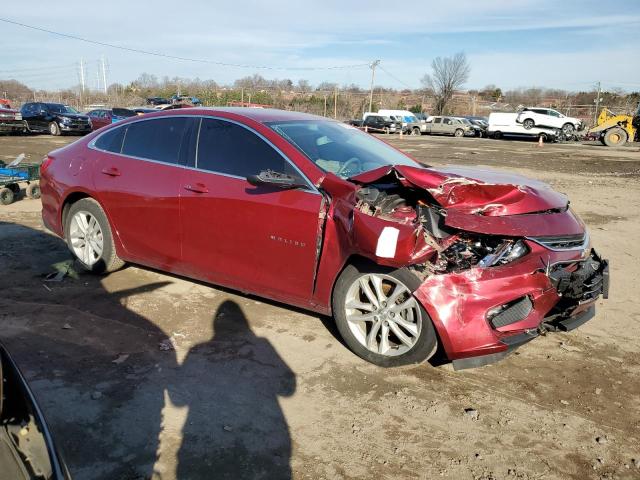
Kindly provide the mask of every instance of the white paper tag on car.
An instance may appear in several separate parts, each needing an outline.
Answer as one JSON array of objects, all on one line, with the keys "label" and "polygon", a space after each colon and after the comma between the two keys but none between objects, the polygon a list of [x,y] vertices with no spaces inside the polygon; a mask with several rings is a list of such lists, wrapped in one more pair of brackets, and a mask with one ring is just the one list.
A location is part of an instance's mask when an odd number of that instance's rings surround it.
[{"label": "white paper tag on car", "polygon": [[383,258],[394,258],[396,253],[397,242],[399,234],[399,229],[392,227],[384,227],[384,228],[378,239],[376,251],[376,256]]}]

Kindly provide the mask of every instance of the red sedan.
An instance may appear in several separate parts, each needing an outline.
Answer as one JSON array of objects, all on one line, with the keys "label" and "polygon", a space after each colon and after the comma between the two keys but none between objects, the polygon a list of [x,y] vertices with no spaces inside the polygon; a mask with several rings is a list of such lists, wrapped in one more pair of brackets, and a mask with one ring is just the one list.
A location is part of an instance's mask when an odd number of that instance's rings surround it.
[{"label": "red sedan", "polygon": [[227,108],[191,108],[124,120],[49,154],[41,168],[43,219],[48,228],[66,240],[70,249],[84,267],[92,272],[110,272],[130,262],[234,288],[333,316],[346,343],[358,356],[384,367],[425,361],[441,346],[456,368],[468,368],[493,362],[545,331],[573,329],[593,316],[595,300],[608,292],[608,264],[593,251],[584,224],[569,207],[568,199],[545,184],[509,174],[470,168],[427,168],[378,139],[345,124],[306,114],[265,109]]}]

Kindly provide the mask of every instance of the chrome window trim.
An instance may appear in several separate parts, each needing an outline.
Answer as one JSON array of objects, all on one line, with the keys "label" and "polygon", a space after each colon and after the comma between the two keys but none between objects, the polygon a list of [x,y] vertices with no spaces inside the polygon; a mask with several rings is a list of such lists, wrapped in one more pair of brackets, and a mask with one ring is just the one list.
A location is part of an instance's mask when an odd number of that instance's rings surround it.
[{"label": "chrome window trim", "polygon": [[[246,181],[246,177],[239,176],[216,171],[197,168],[198,144],[201,124],[203,119],[211,119],[225,121],[238,125],[248,130],[256,135],[260,138],[272,148],[290,165],[299,173],[301,177],[306,183],[308,188],[301,190],[316,194],[321,195],[319,191],[307,176],[277,147],[263,135],[252,128],[238,121],[218,116],[201,115],[174,115],[137,119],[114,128],[126,128],[120,152],[113,152],[101,149],[95,146],[96,141],[102,136],[114,129],[112,129],[102,132],[90,141],[87,145],[88,148],[97,151],[121,156],[121,157],[144,161],[162,165],[176,167],[232,178],[240,179]],[[122,151],[128,130],[129,125],[141,122],[164,118],[177,118],[191,118],[200,120],[198,127],[198,135],[196,140],[195,161],[195,166],[193,167],[176,163],[168,163],[146,158],[123,154]]]},{"label": "chrome window trim", "polygon": [[549,250],[558,252],[575,251],[580,251],[584,250],[589,247],[590,241],[590,237],[588,231],[585,230],[582,243],[577,246],[566,248],[553,248],[545,244],[538,239],[545,237],[536,237],[538,238],[530,237],[525,237],[526,239],[535,243]]}]

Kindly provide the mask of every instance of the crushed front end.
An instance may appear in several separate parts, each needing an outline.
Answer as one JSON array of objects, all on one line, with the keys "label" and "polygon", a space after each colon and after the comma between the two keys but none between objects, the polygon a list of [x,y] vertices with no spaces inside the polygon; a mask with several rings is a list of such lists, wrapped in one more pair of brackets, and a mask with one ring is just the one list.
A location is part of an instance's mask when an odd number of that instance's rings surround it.
[{"label": "crushed front end", "polygon": [[379,169],[351,178],[358,187],[349,195],[342,195],[343,202],[351,205],[351,211],[340,216],[352,253],[366,257],[381,265],[412,270],[423,282],[413,293],[432,319],[445,352],[456,369],[475,367],[498,361],[519,346],[547,331],[574,329],[593,316],[595,302],[600,295],[607,299],[609,282],[609,264],[592,249],[584,224],[570,209],[566,197],[552,190],[546,184],[496,172],[464,168],[432,169],[398,166]]}]

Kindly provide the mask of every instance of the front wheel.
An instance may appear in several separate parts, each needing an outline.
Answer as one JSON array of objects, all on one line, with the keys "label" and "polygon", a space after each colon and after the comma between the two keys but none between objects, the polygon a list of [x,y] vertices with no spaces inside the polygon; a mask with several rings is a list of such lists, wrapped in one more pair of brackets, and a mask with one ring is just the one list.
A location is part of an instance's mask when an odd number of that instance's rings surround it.
[{"label": "front wheel", "polygon": [[61,134],[60,126],[54,121],[55,122],[50,122],[49,127],[49,131],[51,135],[56,136],[62,135]]},{"label": "front wheel", "polygon": [[404,269],[393,270],[370,264],[366,266],[348,265],[339,277],[334,289],[333,300],[333,313],[338,329],[347,345],[360,357],[374,364],[384,367],[392,367],[423,362],[427,360],[435,353],[437,346],[437,337],[429,315],[411,293],[420,285],[420,281],[411,271]]},{"label": "front wheel", "polygon": [[0,189],[0,204],[5,205],[9,205],[14,202],[15,195],[12,189],[6,187]]},{"label": "front wheel", "polygon": [[563,133],[567,136],[571,136],[574,133],[575,129],[574,125],[570,123],[567,123],[563,125],[562,129]]},{"label": "front wheel", "polygon": [[65,225],[65,238],[72,253],[86,270],[95,273],[102,273],[115,271],[123,266],[124,262],[117,256],[110,226],[106,216],[98,202],[90,198],[85,198],[78,201],[71,206],[67,215]]},{"label": "front wheel", "polygon": [[464,135],[464,131],[461,129],[456,129],[454,133],[454,136],[457,137],[463,137]]},{"label": "front wheel", "polygon": [[413,128],[411,131],[411,135],[416,136],[420,136],[421,134],[421,132],[419,128]]},{"label": "front wheel", "polygon": [[534,127],[535,125],[535,123],[533,119],[527,118],[529,119],[525,119],[522,124],[524,128],[528,130]]},{"label": "front wheel", "polygon": [[30,198],[35,199],[39,199],[41,195],[40,187],[38,183],[31,183],[27,186],[26,191],[26,195]]}]

